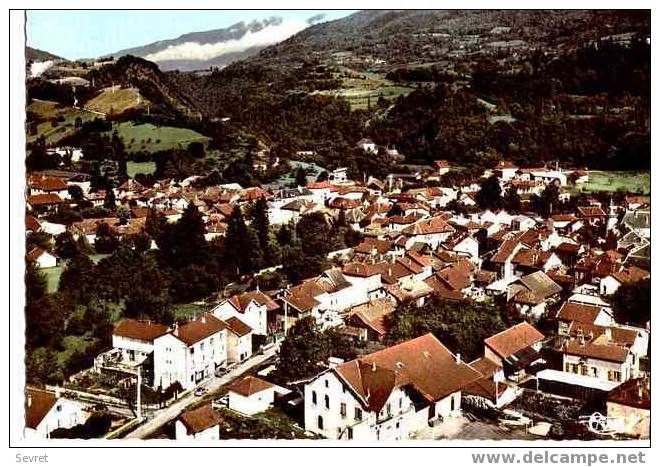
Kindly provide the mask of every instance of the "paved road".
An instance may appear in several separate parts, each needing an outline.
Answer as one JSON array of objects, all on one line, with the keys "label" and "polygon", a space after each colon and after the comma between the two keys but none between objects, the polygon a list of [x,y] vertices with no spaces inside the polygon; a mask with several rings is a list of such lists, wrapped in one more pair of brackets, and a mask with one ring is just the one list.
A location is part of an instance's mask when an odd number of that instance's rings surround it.
[{"label": "paved road", "polygon": [[[195,396],[193,391],[168,407],[154,412],[148,415],[148,421],[130,433],[124,438],[131,439],[145,439],[149,435],[178,416],[182,411],[192,404],[200,400],[203,396]],[[230,372],[220,377],[214,377],[198,386],[206,388],[209,392],[213,392],[230,382],[238,376],[252,368],[259,365],[276,354],[278,349],[277,346],[266,351],[262,354],[256,355],[233,368]]]}]

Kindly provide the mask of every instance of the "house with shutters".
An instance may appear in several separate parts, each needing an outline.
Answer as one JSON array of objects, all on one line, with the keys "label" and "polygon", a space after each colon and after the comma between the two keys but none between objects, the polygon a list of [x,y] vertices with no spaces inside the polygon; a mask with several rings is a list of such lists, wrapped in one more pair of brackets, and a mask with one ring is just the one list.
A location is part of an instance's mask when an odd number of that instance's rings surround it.
[{"label": "house with shutters", "polygon": [[304,390],[304,429],[323,437],[340,440],[382,441],[408,439],[415,433],[436,423],[461,414],[461,393],[464,388],[482,377],[480,373],[451,352],[431,333],[332,367],[318,375],[306,384]]},{"label": "house with shutters", "polygon": [[154,339],[154,366],[153,387],[165,389],[177,382],[185,389],[191,389],[205,379],[213,375],[216,369],[225,366],[227,362],[227,325],[210,313],[205,313],[200,317],[181,325],[176,324],[172,330]]},{"label": "house with shutters", "polygon": [[215,307],[211,311],[216,317],[222,320],[226,320],[232,317],[236,317],[246,324],[252,329],[252,333],[258,335],[267,335],[271,332],[268,325],[269,322],[274,323],[275,319],[275,314],[280,307],[272,298],[260,291],[257,290],[234,295],[222,301]]},{"label": "house with shutters", "polygon": [[53,431],[60,428],[68,429],[85,422],[86,417],[81,404],[75,401],[63,398],[59,394],[35,388],[27,387],[25,390],[25,428],[24,433],[26,440],[35,440],[48,438]]}]

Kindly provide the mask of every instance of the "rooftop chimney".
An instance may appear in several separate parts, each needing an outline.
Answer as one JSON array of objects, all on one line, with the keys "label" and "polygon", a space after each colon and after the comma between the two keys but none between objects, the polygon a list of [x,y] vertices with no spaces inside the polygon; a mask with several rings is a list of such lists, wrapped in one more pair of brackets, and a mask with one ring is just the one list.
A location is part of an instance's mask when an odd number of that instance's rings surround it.
[{"label": "rooftop chimney", "polygon": [[178,336],[179,334],[178,326],[178,322],[177,321],[174,325],[174,329],[173,329],[172,333],[174,336]]},{"label": "rooftop chimney", "polygon": [[459,364],[461,363],[461,355],[460,353],[456,353],[455,358],[456,363]]},{"label": "rooftop chimney", "polygon": [[27,400],[27,406],[30,407],[31,407],[32,402],[32,398],[31,395],[28,395]]}]

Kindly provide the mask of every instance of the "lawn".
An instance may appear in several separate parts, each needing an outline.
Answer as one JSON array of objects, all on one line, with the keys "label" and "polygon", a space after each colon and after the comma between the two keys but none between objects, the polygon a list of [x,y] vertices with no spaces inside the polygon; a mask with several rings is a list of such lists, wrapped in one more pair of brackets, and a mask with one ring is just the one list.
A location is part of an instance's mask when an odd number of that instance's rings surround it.
[{"label": "lawn", "polygon": [[85,108],[90,110],[107,114],[120,114],[127,110],[135,108],[145,108],[149,102],[145,99],[141,97],[137,88],[122,88],[116,86],[103,89],[100,94],[91,99],[85,104]]},{"label": "lawn", "polygon": [[[65,266],[61,265],[55,267],[43,269],[42,270],[46,277],[48,293],[53,293],[57,291],[60,277],[64,267]],[[89,257],[94,263],[98,263],[102,259],[108,256],[108,254],[96,254],[92,255],[89,255]]]},{"label": "lawn", "polygon": [[[43,101],[33,101],[27,108],[28,111],[33,113],[42,119],[48,120],[38,124],[36,134],[26,134],[27,142],[30,143],[42,136],[45,138],[47,145],[55,145],[63,138],[70,135],[76,131],[75,126],[75,121],[78,116],[83,122],[91,120],[99,116],[89,112],[69,107],[61,107],[57,102]],[[59,121],[54,128],[50,120],[61,117],[65,120]]]},{"label": "lawn", "polygon": [[94,344],[95,340],[92,336],[78,336],[68,335],[63,337],[62,341],[64,349],[56,354],[57,361],[61,368],[66,368],[67,363],[73,354],[77,351],[84,353],[87,347]]},{"label": "lawn", "polygon": [[319,91],[319,94],[342,97],[348,100],[353,110],[367,109],[369,105],[375,106],[379,97],[382,97],[388,100],[392,100],[402,95],[406,95],[412,92],[413,88],[408,86],[397,84],[387,79],[381,74],[368,72],[360,73],[353,70],[345,69],[345,74],[341,76],[342,87],[338,89]]},{"label": "lawn", "polygon": [[154,152],[176,148],[185,149],[191,142],[200,142],[206,144],[211,139],[190,129],[164,126],[158,126],[151,124],[135,124],[132,122],[114,122],[112,131],[116,130],[121,138],[122,138],[128,152],[136,152],[141,151]]},{"label": "lawn", "polygon": [[150,174],[154,173],[156,170],[156,165],[154,161],[141,162],[127,161],[127,173],[130,178],[134,178],[137,173]]},{"label": "lawn", "polygon": [[228,409],[220,409],[221,423],[221,431],[220,435],[221,439],[311,439],[293,420],[276,407],[265,412],[259,413],[248,418]]},{"label": "lawn", "polygon": [[650,171],[596,171],[594,170],[589,172],[589,182],[576,187],[576,191],[593,192],[603,191],[608,192],[620,191],[639,194],[650,194]]},{"label": "lawn", "polygon": [[171,310],[174,316],[175,320],[187,320],[194,319],[198,315],[205,311],[210,311],[211,306],[207,305],[203,305],[195,303],[186,303],[184,304],[176,304],[172,305]]}]

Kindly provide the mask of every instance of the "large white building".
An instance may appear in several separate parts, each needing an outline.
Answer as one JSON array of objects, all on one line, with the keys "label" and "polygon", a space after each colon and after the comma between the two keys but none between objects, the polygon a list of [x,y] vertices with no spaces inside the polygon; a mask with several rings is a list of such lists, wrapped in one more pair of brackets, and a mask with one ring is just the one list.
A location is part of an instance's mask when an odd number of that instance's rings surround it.
[{"label": "large white building", "polygon": [[227,327],[225,323],[211,314],[205,313],[201,317],[180,326],[175,326],[173,330],[159,337],[154,340],[154,368],[153,387],[165,389],[177,381],[185,389],[193,388],[201,381],[213,375],[216,369],[223,366],[227,363]]},{"label": "large white building", "polygon": [[279,306],[272,298],[257,290],[238,294],[224,300],[211,311],[219,319],[226,320],[232,317],[236,317],[249,326],[254,334],[265,335],[269,334],[268,325],[268,313],[275,313]]},{"label": "large white building", "polygon": [[414,433],[446,418],[460,414],[462,388],[481,378],[481,374],[448,350],[444,345],[431,334],[423,336],[336,366],[320,374],[305,386],[305,429],[331,439],[387,440],[407,439]]}]

